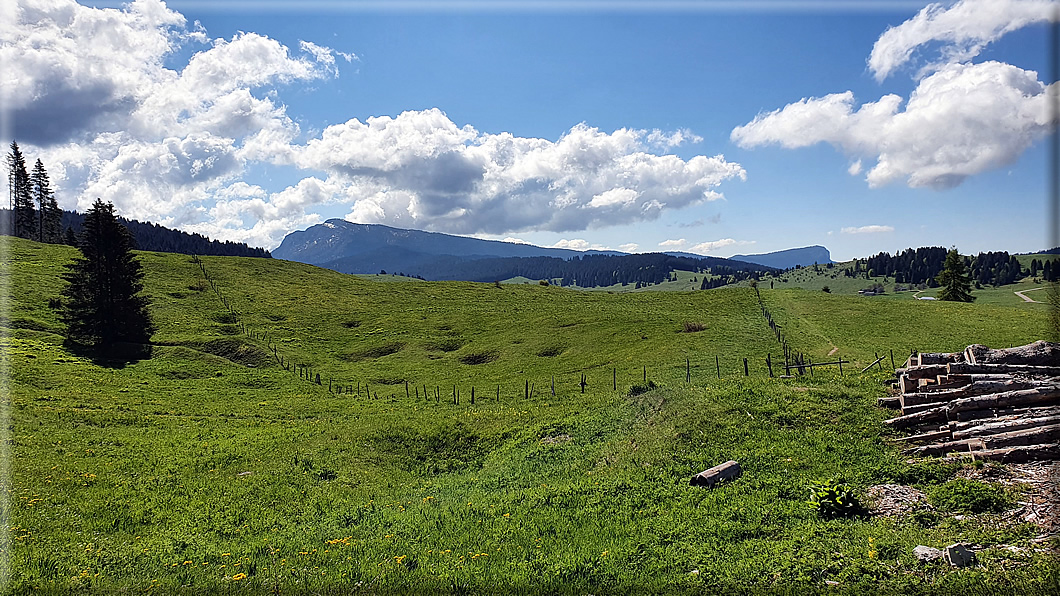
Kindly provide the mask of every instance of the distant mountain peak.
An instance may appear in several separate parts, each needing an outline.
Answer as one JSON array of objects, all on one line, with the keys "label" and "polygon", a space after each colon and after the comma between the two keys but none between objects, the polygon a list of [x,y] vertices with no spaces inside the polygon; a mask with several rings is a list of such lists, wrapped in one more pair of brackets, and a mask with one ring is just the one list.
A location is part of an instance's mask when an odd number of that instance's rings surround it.
[{"label": "distant mountain peak", "polygon": [[811,266],[815,264],[826,264],[832,262],[829,251],[826,247],[817,245],[807,247],[788,249],[769,253],[748,255],[734,255],[729,259],[782,269],[787,269],[799,266]]}]

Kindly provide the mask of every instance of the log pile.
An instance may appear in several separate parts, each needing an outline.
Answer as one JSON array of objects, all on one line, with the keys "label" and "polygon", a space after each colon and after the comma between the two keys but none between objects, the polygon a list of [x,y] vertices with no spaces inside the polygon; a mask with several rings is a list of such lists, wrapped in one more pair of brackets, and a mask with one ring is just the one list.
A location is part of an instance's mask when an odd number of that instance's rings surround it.
[{"label": "log pile", "polygon": [[900,409],[902,414],[884,422],[893,428],[913,433],[899,440],[914,445],[903,453],[915,456],[970,455],[974,458],[1010,463],[1037,460],[1060,460],[1060,344],[1038,341],[1025,346],[996,350],[980,345],[969,346],[961,353],[914,353],[903,368],[896,370],[898,396],[880,399],[880,405]]}]

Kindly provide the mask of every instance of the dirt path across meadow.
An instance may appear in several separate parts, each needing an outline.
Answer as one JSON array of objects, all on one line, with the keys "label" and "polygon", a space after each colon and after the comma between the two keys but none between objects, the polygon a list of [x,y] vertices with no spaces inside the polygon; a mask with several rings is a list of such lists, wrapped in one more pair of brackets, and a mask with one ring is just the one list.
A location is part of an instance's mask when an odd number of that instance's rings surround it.
[{"label": "dirt path across meadow", "polygon": [[1039,303],[1043,303],[1040,301],[1034,300],[1023,293],[1027,292],[1044,289],[1044,287],[1037,287],[1039,288],[1034,288],[1026,290],[1020,291],[1015,291],[1014,293],[1021,298],[1026,302]]}]

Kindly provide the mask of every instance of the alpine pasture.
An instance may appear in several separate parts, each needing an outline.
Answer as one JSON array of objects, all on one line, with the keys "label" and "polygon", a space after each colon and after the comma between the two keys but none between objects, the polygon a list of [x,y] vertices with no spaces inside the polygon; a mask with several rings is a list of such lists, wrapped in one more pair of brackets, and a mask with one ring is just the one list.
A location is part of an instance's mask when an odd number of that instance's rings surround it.
[{"label": "alpine pasture", "polygon": [[[1015,555],[1002,545],[1026,546],[1039,528],[996,514],[823,519],[806,501],[808,485],[841,476],[858,491],[891,481],[927,489],[949,482],[960,466],[905,462],[880,422],[891,414],[875,405],[890,371],[857,372],[879,353],[956,350],[975,342],[1002,348],[1043,338],[1049,312],[1032,304],[949,304],[829,295],[817,290],[761,289],[761,296],[793,347],[820,361],[841,356],[852,364],[781,380],[782,354],[752,288],[632,293],[587,292],[534,284],[384,283],[281,260],[217,257],[140,252],[157,329],[151,358],[128,363],[98,362],[66,350],[50,300],[58,297],[73,248],[7,238],[2,273],[10,294],[4,322],[5,434],[10,496],[5,509],[9,591],[189,593],[589,593],[810,592],[1057,593],[1060,581],[1054,557],[1027,548]],[[911,549],[964,541],[982,546],[979,566],[960,569],[917,562]],[[744,476],[710,490],[689,485],[690,475],[730,459],[740,461]]]}]

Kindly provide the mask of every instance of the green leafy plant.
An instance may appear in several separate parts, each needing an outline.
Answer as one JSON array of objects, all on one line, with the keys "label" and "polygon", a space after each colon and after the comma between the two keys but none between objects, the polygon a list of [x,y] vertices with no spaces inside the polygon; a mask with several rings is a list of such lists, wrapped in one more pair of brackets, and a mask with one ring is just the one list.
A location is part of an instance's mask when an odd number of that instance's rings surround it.
[{"label": "green leafy plant", "polygon": [[819,514],[826,519],[833,519],[841,517],[853,517],[862,513],[864,508],[854,493],[852,488],[841,478],[834,478],[830,480],[812,484],[808,486],[810,497],[806,503],[816,508]]}]

